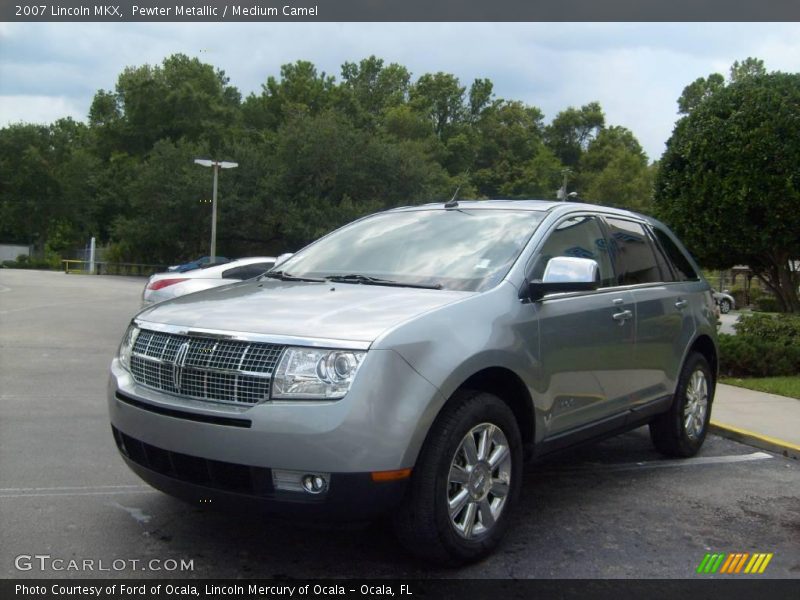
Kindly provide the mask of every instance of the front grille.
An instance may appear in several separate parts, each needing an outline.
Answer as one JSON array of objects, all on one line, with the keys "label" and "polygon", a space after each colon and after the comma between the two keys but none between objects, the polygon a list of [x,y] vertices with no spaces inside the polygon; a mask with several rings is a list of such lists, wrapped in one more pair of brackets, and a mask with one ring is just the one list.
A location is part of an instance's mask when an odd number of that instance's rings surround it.
[{"label": "front grille", "polygon": [[269,496],[274,491],[270,469],[212,460],[170,451],[145,443],[122,432],[112,425],[113,436],[120,451],[132,461],[149,469],[169,477],[194,484],[217,489],[255,496]]},{"label": "front grille", "polygon": [[130,358],[130,370],[137,383],[172,394],[188,398],[210,401],[251,405],[269,399],[271,376],[284,346],[272,344],[224,340],[167,333],[141,329],[135,341]]}]

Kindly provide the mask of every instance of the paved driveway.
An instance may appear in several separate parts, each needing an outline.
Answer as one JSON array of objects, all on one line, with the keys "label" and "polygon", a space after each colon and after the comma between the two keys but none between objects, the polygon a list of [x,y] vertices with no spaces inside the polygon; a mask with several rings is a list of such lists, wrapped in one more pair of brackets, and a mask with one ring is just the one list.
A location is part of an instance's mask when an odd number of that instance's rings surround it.
[{"label": "paved driveway", "polygon": [[[155,576],[226,577],[331,577],[568,578],[585,577],[690,578],[706,552],[772,552],[774,556],[764,577],[800,577],[800,463],[711,435],[699,457],[685,461],[664,460],[652,450],[645,428],[526,468],[522,500],[504,546],[483,563],[456,570],[439,570],[407,557],[383,522],[364,527],[315,527],[190,506],[150,489],[128,470],[116,451],[108,423],[105,393],[108,366],[130,317],[138,307],[143,280],[0,269],[0,577]],[[110,572],[42,569],[18,570],[20,555],[38,555],[121,567]],[[192,571],[163,571],[174,562],[191,561]]]},{"label": "paved driveway", "polygon": [[720,333],[735,335],[736,331],[735,332],[734,326],[738,320],[741,314],[737,311],[733,311],[726,314],[721,314],[720,317],[721,325],[719,329]]}]

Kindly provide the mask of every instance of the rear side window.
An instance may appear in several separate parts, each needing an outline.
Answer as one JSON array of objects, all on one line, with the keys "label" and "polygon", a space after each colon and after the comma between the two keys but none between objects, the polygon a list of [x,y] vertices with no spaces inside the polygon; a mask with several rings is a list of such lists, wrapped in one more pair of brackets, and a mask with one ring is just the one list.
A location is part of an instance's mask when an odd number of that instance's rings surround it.
[{"label": "rear side window", "polygon": [[673,266],[678,280],[682,281],[697,280],[698,276],[696,272],[685,255],[670,237],[664,231],[657,228],[653,228],[654,234]]},{"label": "rear side window", "polygon": [[552,258],[562,256],[593,259],[598,263],[601,280],[601,287],[608,287],[614,284],[612,263],[607,250],[607,244],[598,219],[592,216],[579,216],[569,218],[559,223],[546,240],[536,259],[530,276],[530,280],[541,280],[548,262]]},{"label": "rear side window", "polygon": [[228,279],[247,280],[258,276],[262,274],[272,267],[274,263],[269,262],[265,263],[258,263],[232,268],[225,271],[221,274],[223,279]]},{"label": "rear side window", "polygon": [[607,217],[606,220],[609,226],[611,251],[616,269],[616,285],[634,285],[638,284],[659,282],[672,278],[662,274],[653,246],[643,226],[639,223],[627,220]]}]

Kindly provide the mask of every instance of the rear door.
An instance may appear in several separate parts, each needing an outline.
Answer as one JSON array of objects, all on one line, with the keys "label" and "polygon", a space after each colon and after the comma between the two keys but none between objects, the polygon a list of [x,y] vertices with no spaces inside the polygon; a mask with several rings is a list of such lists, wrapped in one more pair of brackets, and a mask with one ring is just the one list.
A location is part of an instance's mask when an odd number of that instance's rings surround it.
[{"label": "rear door", "polygon": [[636,307],[636,332],[635,369],[630,375],[634,390],[631,406],[637,407],[672,394],[685,350],[694,337],[695,323],[685,283],[678,280],[660,245],[656,241],[648,225],[631,219],[606,216],[611,242],[611,254],[615,263],[618,285],[632,292]]}]

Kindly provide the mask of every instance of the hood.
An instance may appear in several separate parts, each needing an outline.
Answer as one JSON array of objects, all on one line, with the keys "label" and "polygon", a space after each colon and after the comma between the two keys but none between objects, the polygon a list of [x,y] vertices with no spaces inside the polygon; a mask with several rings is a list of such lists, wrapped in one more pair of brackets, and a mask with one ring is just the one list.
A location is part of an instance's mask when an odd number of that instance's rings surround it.
[{"label": "hood", "polygon": [[371,342],[388,329],[413,317],[470,296],[474,292],[420,289],[357,284],[333,283],[292,282],[267,279],[233,284],[188,295],[155,305],[139,313],[136,318],[145,321],[179,326],[261,334],[334,339]]}]

